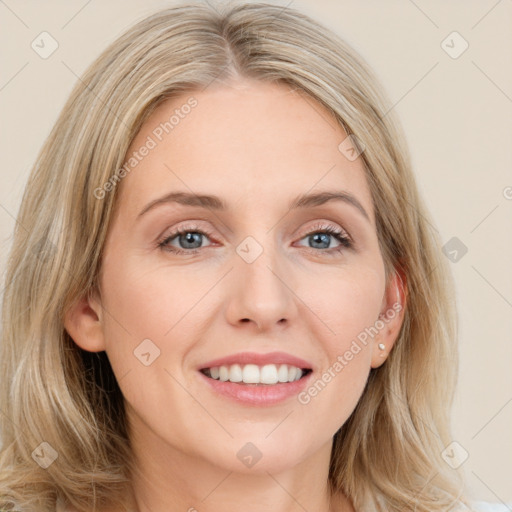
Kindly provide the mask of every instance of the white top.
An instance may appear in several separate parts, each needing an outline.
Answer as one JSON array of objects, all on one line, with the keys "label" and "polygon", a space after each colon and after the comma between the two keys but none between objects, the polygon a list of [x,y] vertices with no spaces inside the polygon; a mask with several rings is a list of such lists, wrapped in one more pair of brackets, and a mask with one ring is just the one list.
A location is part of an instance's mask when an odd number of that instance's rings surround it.
[{"label": "white top", "polygon": [[475,501],[471,503],[477,512],[512,512],[512,502],[507,504],[497,503],[493,503],[481,501]]}]

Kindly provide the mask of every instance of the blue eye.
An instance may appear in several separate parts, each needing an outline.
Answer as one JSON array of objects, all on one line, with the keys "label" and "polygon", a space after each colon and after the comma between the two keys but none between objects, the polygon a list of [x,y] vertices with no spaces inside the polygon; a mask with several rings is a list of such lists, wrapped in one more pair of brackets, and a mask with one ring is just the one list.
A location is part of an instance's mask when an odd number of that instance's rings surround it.
[{"label": "blue eye", "polygon": [[[201,251],[202,237],[211,238],[211,234],[200,229],[196,226],[189,226],[176,230],[162,240],[158,242],[158,247],[162,250],[176,254],[195,254]],[[313,247],[307,247],[308,250],[312,250],[316,253],[320,252],[329,254],[338,253],[346,249],[352,248],[353,244],[350,238],[343,231],[328,225],[317,227],[304,236],[301,240],[306,239],[313,244]],[[332,238],[336,239],[340,245],[334,248],[324,247],[322,245],[329,246]],[[171,244],[176,239],[181,247],[177,247]]]},{"label": "blue eye", "polygon": [[352,243],[349,237],[342,231],[332,227],[333,226],[327,226],[311,232],[304,237],[314,244],[323,244],[330,245],[330,239],[334,238],[341,244],[337,247],[332,248],[326,247],[310,247],[314,249],[324,249],[324,252],[339,252],[345,249],[348,249],[352,247]]},{"label": "blue eye", "polygon": [[[178,254],[194,254],[200,251],[199,250],[201,245],[201,240],[203,236],[210,237],[210,234],[196,227],[187,227],[183,228],[179,228],[159,242],[158,246],[163,250]],[[183,249],[170,245],[170,242],[174,240],[176,238],[178,242],[183,244]],[[199,243],[199,247],[195,246]]]}]

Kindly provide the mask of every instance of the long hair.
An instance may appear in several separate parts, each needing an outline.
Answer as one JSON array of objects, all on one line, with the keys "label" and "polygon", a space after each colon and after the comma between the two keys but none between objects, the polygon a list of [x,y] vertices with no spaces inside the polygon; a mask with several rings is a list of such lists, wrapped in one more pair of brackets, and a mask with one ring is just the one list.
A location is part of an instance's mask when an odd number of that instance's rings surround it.
[{"label": "long hair", "polygon": [[[429,512],[450,510],[456,503],[469,504],[462,494],[463,477],[443,460],[442,451],[451,442],[450,413],[458,372],[457,325],[453,280],[431,218],[417,189],[404,135],[385,94],[366,62],[340,37],[298,11],[269,4],[237,4],[218,12],[206,4],[188,3],[159,11],[134,25],[104,51],[78,81],[34,164],[21,204],[5,279],[1,352],[1,398],[0,509],[54,512],[57,500],[67,500],[80,511],[95,509],[103,504],[123,502],[129,480],[131,452],[126,429],[123,398],[105,353],[88,353],[77,346],[63,328],[64,313],[78,299],[96,290],[102,252],[119,187],[113,178],[119,175],[130,144],[147,118],[164,100],[207,87],[213,82],[246,77],[298,88],[331,111],[342,128],[365,148],[361,155],[375,210],[377,235],[388,278],[398,271],[406,283],[407,300],[400,334],[385,364],[370,371],[368,382],[354,411],[334,437],[329,473],[330,490],[344,492],[358,510],[386,512]],[[110,181],[108,193],[102,187]]]}]

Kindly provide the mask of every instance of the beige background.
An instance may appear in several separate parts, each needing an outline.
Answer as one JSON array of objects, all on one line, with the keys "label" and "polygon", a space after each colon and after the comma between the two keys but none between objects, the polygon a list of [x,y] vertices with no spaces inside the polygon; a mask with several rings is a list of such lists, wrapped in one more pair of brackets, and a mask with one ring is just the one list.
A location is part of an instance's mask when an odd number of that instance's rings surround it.
[{"label": "beige background", "polygon": [[[497,502],[512,501],[512,195],[512,0],[451,1],[399,0],[390,1],[277,0],[270,2],[303,10],[336,31],[357,49],[376,71],[402,120],[408,139],[419,186],[433,214],[444,244],[455,236],[467,246],[468,253],[451,265],[457,282],[461,337],[461,370],[456,405],[453,411],[454,438],[470,455],[462,465],[474,498]],[[15,219],[31,165],[79,74],[111,41],[133,23],[158,8],[173,4],[167,1],[23,1],[7,0],[0,2],[0,104],[2,119],[0,182],[0,265],[3,273]],[[43,60],[31,47],[31,42],[43,31],[49,32],[59,45],[54,54]],[[468,42],[469,48],[456,59],[449,57],[440,44],[455,30]],[[463,41],[451,38],[446,41],[455,52]]]}]

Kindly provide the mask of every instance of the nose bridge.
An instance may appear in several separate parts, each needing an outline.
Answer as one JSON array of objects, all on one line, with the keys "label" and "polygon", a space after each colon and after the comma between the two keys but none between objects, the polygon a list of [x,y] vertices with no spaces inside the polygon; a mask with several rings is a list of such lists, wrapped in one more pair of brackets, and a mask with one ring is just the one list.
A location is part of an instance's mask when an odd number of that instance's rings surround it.
[{"label": "nose bridge", "polygon": [[239,260],[236,265],[237,275],[245,289],[250,288],[256,297],[260,292],[264,292],[263,298],[271,299],[276,294],[281,295],[283,284],[276,275],[278,267],[282,267],[279,262],[283,257],[273,239],[273,230],[270,233],[260,234],[257,239],[252,236],[248,236],[237,246],[236,250]]},{"label": "nose bridge", "polygon": [[291,283],[287,283],[290,274],[283,263],[284,254],[274,241],[274,230],[254,236],[247,236],[236,248],[236,256],[234,272],[232,277],[235,281],[235,292],[232,298],[232,312],[234,316],[231,321],[252,320],[261,327],[272,325],[284,319],[290,319],[294,313],[294,303]]}]

